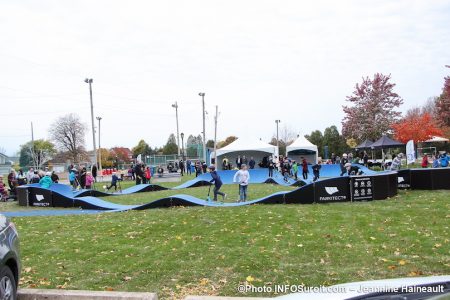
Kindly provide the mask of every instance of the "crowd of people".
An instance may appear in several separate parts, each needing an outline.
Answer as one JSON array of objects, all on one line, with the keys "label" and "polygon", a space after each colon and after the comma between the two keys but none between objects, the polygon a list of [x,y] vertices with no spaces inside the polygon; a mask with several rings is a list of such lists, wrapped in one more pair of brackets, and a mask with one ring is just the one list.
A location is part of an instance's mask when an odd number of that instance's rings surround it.
[{"label": "crowd of people", "polygon": [[4,179],[3,175],[0,175],[0,195],[2,200],[5,201],[9,199],[16,199],[17,192],[16,190],[18,186],[29,184],[34,184],[38,183],[44,187],[49,187],[53,183],[58,183],[60,177],[54,172],[49,172],[47,168],[44,170],[35,170],[32,166],[28,171],[24,172],[23,169],[16,170],[12,168],[7,176],[7,184],[3,181]]},{"label": "crowd of people", "polygon": [[[47,168],[43,170],[36,170],[32,167],[27,171],[11,169],[7,177],[7,181],[5,184],[3,175],[0,175],[0,196],[3,201],[11,198],[16,199],[16,187],[27,184],[38,183],[46,189],[53,184],[59,182],[59,176],[54,172],[49,172]],[[265,157],[258,165],[262,163],[267,167],[269,177],[273,177],[275,172],[281,174],[285,182],[289,182],[291,178],[297,180],[300,174],[304,180],[308,179],[309,173],[308,161],[302,156],[299,161],[281,155]],[[223,183],[214,165],[208,167],[206,162],[200,160],[192,161],[188,159],[176,161],[167,168],[171,167],[176,172],[180,171],[181,175],[195,173],[196,177],[209,171],[212,177],[211,183],[214,183],[214,200],[218,200],[216,195],[227,196],[219,191]],[[363,151],[356,156],[351,153],[344,153],[340,156],[332,153],[331,158],[325,161],[325,164],[339,164],[341,172],[339,176],[348,175],[359,175],[364,174],[361,165],[368,166],[369,160],[367,152]],[[69,165],[68,170],[69,183],[73,189],[92,189],[97,179],[97,169],[94,165],[89,172],[86,167]],[[256,163],[253,157],[239,156],[235,159],[236,164],[234,182],[239,183],[240,201],[246,201],[248,184],[250,177],[249,169],[255,169]],[[153,175],[151,168],[143,163],[135,163],[127,170],[129,178],[136,181],[136,185],[149,183]],[[429,156],[425,153],[421,160],[421,168],[429,168],[449,167],[450,162],[450,156],[445,152],[441,154]],[[394,171],[400,170],[404,157],[403,152],[392,156],[392,160],[384,168]],[[111,184],[103,186],[107,191],[114,188],[114,190],[121,189],[120,183],[123,179],[123,174],[119,175],[114,170],[111,177]],[[317,181],[320,177],[320,172],[323,162],[319,159],[316,163],[312,164],[313,181]],[[233,170],[233,166],[226,156],[222,161],[222,169],[227,170]],[[164,170],[161,165],[155,169],[159,177],[163,176]]]}]

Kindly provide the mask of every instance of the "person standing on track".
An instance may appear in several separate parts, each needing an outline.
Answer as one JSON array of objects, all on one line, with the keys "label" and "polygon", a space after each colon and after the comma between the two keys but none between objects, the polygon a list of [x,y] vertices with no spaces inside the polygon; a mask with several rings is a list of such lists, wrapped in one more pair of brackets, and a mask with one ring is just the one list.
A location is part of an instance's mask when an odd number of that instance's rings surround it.
[{"label": "person standing on track", "polygon": [[308,175],[309,169],[308,171],[308,166],[307,162],[305,158],[302,158],[302,172],[303,178],[304,180],[308,179]]},{"label": "person standing on track", "polygon": [[344,166],[349,162],[347,158],[347,154],[345,153],[342,154],[342,159],[340,160],[340,164],[341,172],[340,176],[343,176],[347,171],[346,167]]},{"label": "person standing on track", "polygon": [[243,164],[242,166],[241,164],[241,169],[235,173],[233,180],[233,182],[235,182],[239,183],[239,190],[240,198],[237,202],[245,202],[247,198],[247,191],[250,178],[250,175],[245,164]]},{"label": "person standing on track", "polygon": [[319,159],[318,162],[312,166],[313,174],[314,175],[313,180],[314,182],[318,180],[320,177],[321,162]]}]

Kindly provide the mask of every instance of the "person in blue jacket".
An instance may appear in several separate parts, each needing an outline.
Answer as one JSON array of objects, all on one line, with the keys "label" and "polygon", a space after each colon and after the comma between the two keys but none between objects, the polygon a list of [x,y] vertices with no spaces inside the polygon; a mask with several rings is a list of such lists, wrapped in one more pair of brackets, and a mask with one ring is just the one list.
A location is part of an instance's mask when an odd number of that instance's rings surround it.
[{"label": "person in blue jacket", "polygon": [[49,172],[47,172],[44,177],[41,178],[39,182],[40,186],[41,187],[47,189],[53,184],[53,182],[51,178],[51,173]]},{"label": "person in blue jacket", "polygon": [[449,165],[449,163],[450,157],[446,155],[448,154],[445,152],[441,155],[440,162],[440,166],[443,167],[448,167]]},{"label": "person in blue jacket", "polygon": [[220,189],[223,184],[221,179],[216,170],[215,171],[215,166],[212,165],[208,168],[210,169],[210,173],[212,177],[211,183],[214,183],[215,187],[214,188],[214,201],[217,201],[217,195],[221,195],[223,198],[224,201],[226,198],[226,194],[222,192],[220,192]]}]

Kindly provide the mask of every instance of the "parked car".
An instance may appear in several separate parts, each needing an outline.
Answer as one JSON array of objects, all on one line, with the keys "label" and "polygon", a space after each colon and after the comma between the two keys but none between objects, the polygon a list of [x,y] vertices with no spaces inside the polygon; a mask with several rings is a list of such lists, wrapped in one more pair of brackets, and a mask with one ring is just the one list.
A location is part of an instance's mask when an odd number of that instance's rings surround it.
[{"label": "parked car", "polygon": [[13,222],[12,222],[3,215],[0,214],[0,300],[12,300],[17,299],[17,288],[20,276],[19,242],[17,230]]}]

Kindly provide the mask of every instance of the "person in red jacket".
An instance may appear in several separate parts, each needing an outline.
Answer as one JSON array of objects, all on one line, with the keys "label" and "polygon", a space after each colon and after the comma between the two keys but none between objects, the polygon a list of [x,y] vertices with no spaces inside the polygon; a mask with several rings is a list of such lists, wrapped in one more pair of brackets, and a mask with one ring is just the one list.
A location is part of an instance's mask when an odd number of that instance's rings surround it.
[{"label": "person in red jacket", "polygon": [[302,172],[303,178],[304,180],[308,179],[308,175],[309,169],[308,171],[308,166],[307,162],[305,158],[302,158]]},{"label": "person in red jacket", "polygon": [[423,156],[421,165],[423,169],[424,168],[428,168],[428,163],[429,165],[428,159],[428,155],[425,153]]},{"label": "person in red jacket", "polygon": [[147,184],[148,183],[150,183],[151,177],[151,173],[150,168],[151,167],[147,166],[145,172],[145,176]]}]

